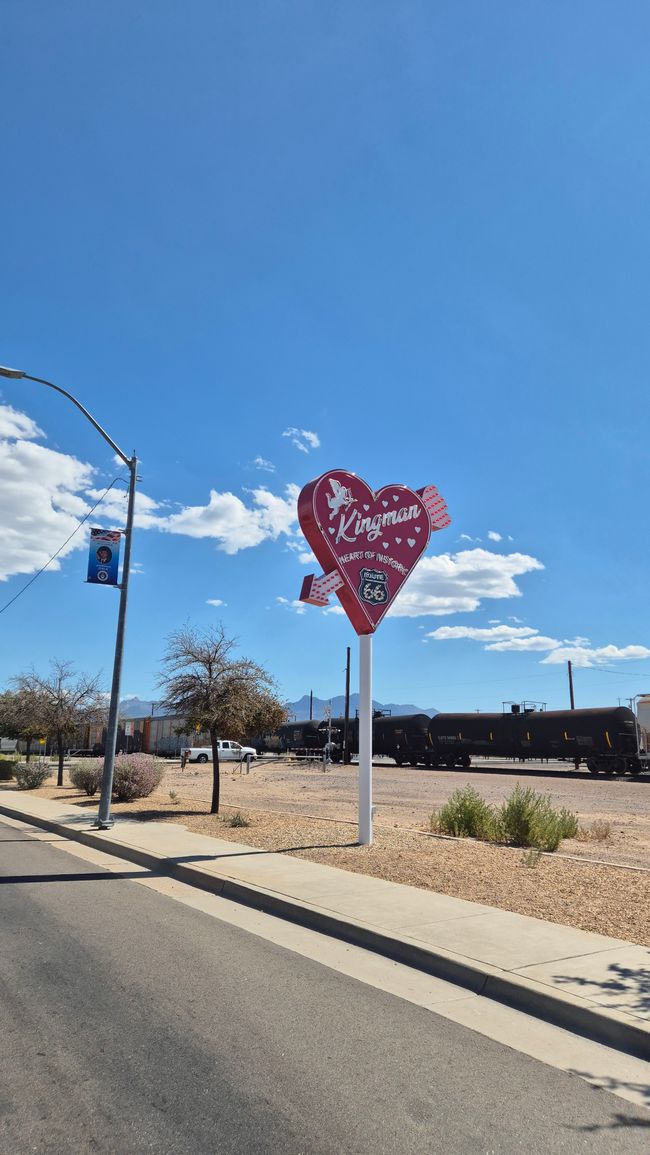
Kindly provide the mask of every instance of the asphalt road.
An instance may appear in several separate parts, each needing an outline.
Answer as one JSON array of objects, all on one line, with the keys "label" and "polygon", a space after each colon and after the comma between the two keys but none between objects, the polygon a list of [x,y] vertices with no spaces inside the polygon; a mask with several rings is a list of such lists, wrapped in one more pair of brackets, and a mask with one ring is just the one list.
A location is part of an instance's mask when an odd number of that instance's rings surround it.
[{"label": "asphalt road", "polygon": [[587,1152],[591,1155],[648,1152],[650,1113],[414,1006],[140,886],[128,877],[105,872],[0,823],[0,1155],[110,1153],[114,1155],[214,1155],[228,1152],[293,1155],[394,1152],[451,1155]]}]

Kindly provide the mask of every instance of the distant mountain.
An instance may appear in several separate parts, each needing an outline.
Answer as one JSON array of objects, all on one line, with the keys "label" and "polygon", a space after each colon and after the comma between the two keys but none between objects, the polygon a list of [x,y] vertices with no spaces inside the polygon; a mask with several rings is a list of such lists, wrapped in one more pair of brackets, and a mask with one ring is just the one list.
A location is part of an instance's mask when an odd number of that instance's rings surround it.
[{"label": "distant mountain", "polygon": [[153,703],[149,700],[142,700],[137,697],[129,697],[121,701],[119,712],[120,718],[142,718],[151,715]]},{"label": "distant mountain", "polygon": [[[403,715],[419,713],[425,714],[431,717],[440,712],[433,708],[424,708],[411,704],[381,703],[373,699],[373,708],[395,715]],[[325,716],[326,707],[331,706],[332,716],[343,716],[345,709],[345,695],[338,695],[329,700],[313,697],[313,718],[319,720]],[[309,695],[307,694],[295,702],[289,702],[287,706],[291,718],[300,721],[309,719]],[[350,695],[350,716],[354,718],[358,708],[359,696],[356,692]]]},{"label": "distant mountain", "polygon": [[[121,719],[142,718],[152,715],[152,706],[154,716],[160,716],[165,713],[156,702],[129,696],[121,701],[119,715]],[[381,703],[373,699],[373,708],[394,715],[402,715],[422,713],[431,717],[440,712],[433,708],[424,708],[411,704]],[[329,701],[313,697],[313,718],[319,720],[324,719],[326,707],[331,705],[333,716],[344,716],[345,700],[344,695],[337,695]],[[300,721],[309,719],[309,695],[304,695],[300,700],[286,704],[291,718]],[[350,716],[354,718],[358,707],[359,695],[353,692],[350,696]]]}]

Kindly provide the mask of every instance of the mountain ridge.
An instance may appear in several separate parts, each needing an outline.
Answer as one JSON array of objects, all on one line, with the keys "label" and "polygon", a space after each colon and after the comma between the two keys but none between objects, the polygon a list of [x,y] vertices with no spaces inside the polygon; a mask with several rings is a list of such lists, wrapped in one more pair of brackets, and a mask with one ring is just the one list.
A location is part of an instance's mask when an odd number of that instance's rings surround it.
[{"label": "mountain ridge", "polygon": [[[120,718],[124,719],[163,715],[165,711],[157,709],[157,702],[149,700],[143,700],[135,696],[123,699],[120,704]],[[431,717],[440,712],[435,708],[423,708],[412,704],[382,703],[373,698],[373,709],[396,715],[421,713]],[[345,695],[337,695],[329,699],[313,698],[313,716],[317,721],[325,717],[327,707],[331,707],[332,716],[343,716],[345,708]],[[300,721],[309,720],[309,695],[305,694],[295,702],[286,702],[290,720]],[[354,692],[350,697],[350,717],[354,718],[358,708],[359,694]]]},{"label": "mountain ridge", "polygon": [[[435,707],[425,708],[408,703],[381,703],[373,698],[373,709],[380,710],[395,715],[404,715],[420,713],[432,717],[439,712]],[[343,716],[345,708],[345,695],[337,695],[328,700],[313,696],[313,718],[320,721],[325,715],[327,707],[331,707],[332,716]],[[309,719],[309,694],[304,694],[298,701],[286,703],[290,716],[290,720],[303,721]],[[350,717],[354,717],[358,709],[359,697],[358,693],[352,693],[350,697]]]}]

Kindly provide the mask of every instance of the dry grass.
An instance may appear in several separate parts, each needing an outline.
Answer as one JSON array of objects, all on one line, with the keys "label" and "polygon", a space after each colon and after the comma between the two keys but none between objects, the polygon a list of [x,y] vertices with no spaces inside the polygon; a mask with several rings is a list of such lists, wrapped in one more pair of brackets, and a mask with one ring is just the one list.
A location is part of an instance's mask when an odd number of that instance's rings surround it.
[{"label": "dry grass", "polygon": [[[532,861],[519,851],[464,839],[457,841],[388,826],[375,826],[375,842],[370,848],[356,845],[357,824],[225,806],[219,816],[209,815],[209,804],[181,798],[171,802],[168,795],[157,794],[129,804],[114,804],[113,812],[147,820],[180,822],[190,831],[293,855],[354,872],[363,873],[606,935],[617,937],[650,947],[650,873],[583,860],[574,861],[554,855],[536,855]],[[94,809],[98,802],[67,787],[60,789],[50,786],[37,791],[40,795]],[[231,824],[237,812],[249,826]]]}]

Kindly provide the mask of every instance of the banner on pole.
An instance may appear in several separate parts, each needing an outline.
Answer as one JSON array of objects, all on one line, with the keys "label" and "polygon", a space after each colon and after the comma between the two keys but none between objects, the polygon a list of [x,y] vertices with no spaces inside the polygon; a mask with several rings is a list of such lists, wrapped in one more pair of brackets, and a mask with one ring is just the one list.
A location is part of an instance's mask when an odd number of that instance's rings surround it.
[{"label": "banner on pole", "polygon": [[298,497],[298,517],[303,532],[324,572],[322,576],[310,575],[304,579],[299,600],[326,607],[330,594],[336,593],[352,625],[359,635],[373,634],[426,549],[432,532],[445,528],[451,521],[445,502],[433,484],[414,491],[401,484],[386,486],[375,492],[358,475],[342,470],[331,470],[306,485]]},{"label": "banner on pole", "polygon": [[120,552],[121,535],[120,531],[113,531],[97,528],[91,528],[87,580],[90,583],[116,586],[118,582],[119,550]]}]

